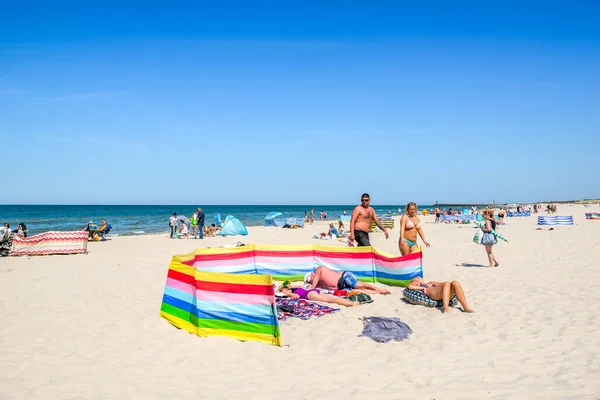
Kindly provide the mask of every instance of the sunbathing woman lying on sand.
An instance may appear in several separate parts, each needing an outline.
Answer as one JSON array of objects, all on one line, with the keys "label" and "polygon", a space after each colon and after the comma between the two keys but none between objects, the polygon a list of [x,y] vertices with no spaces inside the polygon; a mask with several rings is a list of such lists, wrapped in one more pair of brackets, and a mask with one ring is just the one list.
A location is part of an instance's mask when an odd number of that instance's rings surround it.
[{"label": "sunbathing woman lying on sand", "polygon": [[439,282],[431,281],[426,283],[419,277],[415,277],[408,286],[409,289],[422,291],[430,298],[437,301],[442,299],[444,312],[449,311],[449,301],[455,294],[462,307],[464,312],[472,312],[468,305],[462,288],[459,282],[455,281],[449,282]]},{"label": "sunbathing woman lying on sand", "polygon": [[321,294],[319,289],[310,289],[308,290],[300,287],[296,288],[289,287],[284,283],[280,289],[280,291],[289,297],[293,299],[303,299],[322,302],[328,303],[332,303],[348,307],[358,306],[359,302],[355,301],[355,302],[342,298],[335,297]]}]

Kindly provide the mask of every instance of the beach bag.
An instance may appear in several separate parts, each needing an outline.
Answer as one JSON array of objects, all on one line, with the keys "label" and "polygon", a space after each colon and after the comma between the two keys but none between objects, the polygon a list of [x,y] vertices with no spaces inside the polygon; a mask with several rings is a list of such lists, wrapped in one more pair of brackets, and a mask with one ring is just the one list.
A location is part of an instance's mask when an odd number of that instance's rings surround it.
[{"label": "beach bag", "polygon": [[473,242],[477,244],[482,244],[482,241],[484,233],[482,230],[483,229],[478,229],[473,238]]},{"label": "beach bag", "polygon": [[497,240],[494,234],[492,233],[484,233],[483,237],[481,241],[481,244],[486,245],[495,245],[497,242]]}]

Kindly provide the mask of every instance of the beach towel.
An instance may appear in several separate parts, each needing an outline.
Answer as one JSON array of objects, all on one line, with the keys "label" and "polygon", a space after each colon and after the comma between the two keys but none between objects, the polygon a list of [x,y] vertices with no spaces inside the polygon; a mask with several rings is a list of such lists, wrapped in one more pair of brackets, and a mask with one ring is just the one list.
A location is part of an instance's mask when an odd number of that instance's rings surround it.
[{"label": "beach towel", "polygon": [[[278,311],[278,321],[284,321],[290,317],[295,317],[303,320],[307,320],[313,317],[319,317],[339,311],[339,309],[332,308],[315,302],[311,302],[303,299],[277,298],[276,300]],[[280,309],[281,305],[285,308],[289,307],[293,307],[293,313],[285,312]]]},{"label": "beach towel", "polygon": [[409,335],[413,333],[412,329],[398,318],[370,317],[363,317],[363,332],[358,336],[366,336],[377,342],[382,343],[388,342],[393,340],[397,341],[401,341],[408,338]]}]

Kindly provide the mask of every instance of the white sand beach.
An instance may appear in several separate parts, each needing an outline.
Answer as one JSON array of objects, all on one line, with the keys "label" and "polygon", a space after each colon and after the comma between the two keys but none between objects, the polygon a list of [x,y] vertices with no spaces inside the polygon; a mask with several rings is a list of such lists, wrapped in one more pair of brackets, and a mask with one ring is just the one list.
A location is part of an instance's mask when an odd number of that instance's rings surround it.
[{"label": "white sand beach", "polygon": [[[173,254],[190,253],[195,247],[211,247],[238,242],[264,244],[327,244],[343,246],[340,242],[311,239],[314,233],[327,231],[327,223],[318,222],[303,229],[248,227],[249,236],[192,240],[170,240],[167,234],[110,238],[107,242],[90,242],[87,255],[0,258],[0,314],[3,324],[0,333],[0,399],[9,399],[303,399],[340,399],[344,398],[421,399],[483,398],[488,399],[600,399],[600,296],[595,285],[600,282],[600,221],[585,220],[584,212],[599,210],[576,205],[559,205],[558,215],[574,215],[574,226],[537,231],[537,217],[508,218],[499,231],[511,241],[493,247],[502,266],[491,269],[478,266],[488,264],[484,248],[473,243],[474,225],[433,224],[433,216],[421,217],[424,232],[432,247],[423,249],[425,280],[459,280],[475,313],[462,313],[458,306],[445,315],[438,310],[403,303],[401,287],[391,287],[392,296],[373,295],[375,302],[306,321],[291,318],[281,324],[283,347],[218,337],[201,338],[174,327],[158,316],[169,262]],[[399,317],[415,331],[408,340],[380,344],[361,336],[363,316]],[[398,220],[387,241],[381,232],[370,234],[374,247],[398,255]]]}]

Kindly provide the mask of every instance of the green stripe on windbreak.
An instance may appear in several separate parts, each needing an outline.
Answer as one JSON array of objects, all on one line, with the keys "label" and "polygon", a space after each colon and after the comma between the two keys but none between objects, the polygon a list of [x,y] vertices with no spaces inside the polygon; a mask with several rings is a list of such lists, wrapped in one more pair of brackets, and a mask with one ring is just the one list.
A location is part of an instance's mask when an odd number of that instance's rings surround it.
[{"label": "green stripe on windbreak", "polygon": [[398,280],[387,278],[377,278],[376,281],[380,283],[385,284],[392,286],[407,286],[410,284],[411,280]]},{"label": "green stripe on windbreak", "polygon": [[303,281],[304,279],[304,275],[272,275],[272,279],[276,281],[286,281],[284,280],[293,281]]},{"label": "green stripe on windbreak", "polygon": [[278,337],[280,336],[279,327],[271,325],[245,322],[240,322],[220,320],[210,319],[198,319],[195,315],[163,302],[160,310],[188,322],[197,327],[204,328],[221,329],[273,335]]}]

